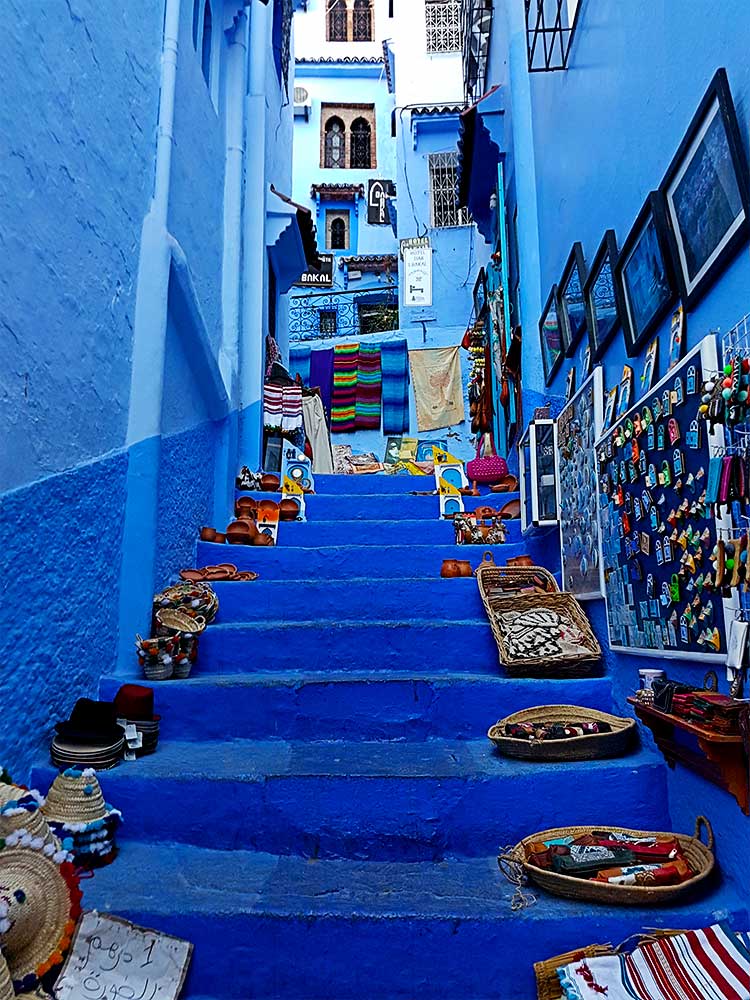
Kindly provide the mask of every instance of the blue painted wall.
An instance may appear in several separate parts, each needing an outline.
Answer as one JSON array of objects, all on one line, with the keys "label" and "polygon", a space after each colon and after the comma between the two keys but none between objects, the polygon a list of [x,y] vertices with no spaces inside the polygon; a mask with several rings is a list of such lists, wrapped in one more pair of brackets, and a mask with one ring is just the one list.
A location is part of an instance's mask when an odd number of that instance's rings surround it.
[{"label": "blue painted wall", "polygon": [[[750,29],[750,13],[742,0],[732,0],[718,7],[697,2],[681,12],[642,0],[622,4],[614,0],[583,0],[568,72],[527,74],[522,5],[503,5],[496,13],[491,48],[489,80],[506,86],[506,129],[512,148],[518,215],[524,357],[524,393],[530,400],[562,394],[571,363],[581,369],[584,342],[575,357],[563,365],[549,390],[544,387],[538,335],[539,314],[552,284],[558,280],[573,242],[579,239],[590,262],[606,229],[614,227],[621,245],[649,191],[658,186],[717,67],[726,66],[747,151],[750,75],[744,43]],[[679,766],[668,774],[669,805],[674,825],[690,831],[697,812],[710,817],[718,836],[718,856],[724,872],[747,888],[750,884],[746,863],[739,845],[746,844],[750,827],[732,797]],[[750,284],[750,257],[745,247],[693,312],[687,314],[687,349],[713,329],[727,330],[748,311],[747,290]],[[661,664],[658,658],[631,657],[607,650],[607,666],[615,678],[621,710],[626,711],[625,697],[637,686],[637,668]],[[619,335],[604,358],[605,387],[617,383],[624,363],[630,363],[638,377],[644,358],[627,359]],[[704,671],[699,665],[669,662],[669,675],[700,686]],[[606,648],[605,607],[601,601],[586,605],[599,636]],[[669,317],[660,328],[660,373],[666,369]]]}]

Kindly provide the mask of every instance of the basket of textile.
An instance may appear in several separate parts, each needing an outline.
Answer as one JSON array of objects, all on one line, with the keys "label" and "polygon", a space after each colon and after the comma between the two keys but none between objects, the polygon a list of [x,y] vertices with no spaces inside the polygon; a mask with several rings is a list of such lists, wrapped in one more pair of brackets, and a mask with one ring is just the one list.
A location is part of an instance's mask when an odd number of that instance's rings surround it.
[{"label": "basket of textile", "polygon": [[[557,896],[612,905],[643,906],[670,905],[703,886],[715,868],[712,829],[705,817],[698,817],[694,836],[666,832],[639,831],[620,827],[573,826],[549,829],[525,838],[516,845],[510,854],[498,858],[502,871],[519,867],[527,880]],[[706,845],[699,839],[702,829],[706,835]]]},{"label": "basket of textile", "polygon": [[139,662],[147,679],[153,681],[167,680],[173,676],[175,656],[179,649],[180,639],[178,635],[161,636],[145,639],[137,634],[135,643]]},{"label": "basket of textile", "polygon": [[516,595],[484,602],[503,666],[507,675],[521,677],[566,677],[587,676],[593,672],[601,657],[601,648],[592,630],[586,615],[575,597],[566,593],[541,593],[528,595]]},{"label": "basket of textile", "polygon": [[580,962],[585,959],[607,955],[611,956],[617,954],[610,944],[601,945],[595,944],[571,951],[534,964],[537,992],[537,1000],[565,1000],[557,970],[575,962]]},{"label": "basket of textile", "polygon": [[592,709],[569,705],[548,705],[529,708],[510,715],[500,720],[488,730],[488,736],[503,755],[520,759],[542,761],[565,761],[603,759],[624,755],[632,747],[637,731],[635,719],[619,717]]},{"label": "basket of textile", "polygon": [[179,610],[193,619],[200,618],[204,619],[204,626],[211,623],[217,613],[219,604],[217,595],[207,583],[197,582],[184,582],[169,587],[154,597],[154,616],[162,609],[168,609]]},{"label": "basket of textile", "polygon": [[502,601],[509,596],[520,595],[531,593],[559,593],[559,588],[553,575],[543,567],[533,566],[497,566],[491,559],[491,553],[486,553],[475,574],[477,578],[480,595],[489,617],[494,610],[498,601]]}]

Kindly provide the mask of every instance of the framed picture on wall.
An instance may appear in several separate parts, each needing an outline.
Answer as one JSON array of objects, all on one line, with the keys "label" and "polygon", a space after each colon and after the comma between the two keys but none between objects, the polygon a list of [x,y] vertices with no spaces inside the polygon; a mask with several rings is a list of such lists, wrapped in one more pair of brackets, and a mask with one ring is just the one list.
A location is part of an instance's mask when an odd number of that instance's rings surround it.
[{"label": "framed picture on wall", "polygon": [[594,258],[584,285],[584,298],[587,314],[587,325],[592,356],[594,361],[601,360],[608,345],[621,325],[621,318],[624,312],[620,284],[614,280],[614,269],[619,253],[615,231],[611,229],[606,232]]},{"label": "framed picture on wall", "polygon": [[572,356],[587,327],[586,313],[583,288],[586,277],[586,269],[582,243],[576,241],[571,250],[558,286],[558,304],[563,342],[566,356]]},{"label": "framed picture on wall", "polygon": [[726,72],[723,68],[716,72],[660,187],[670,225],[668,234],[679,292],[687,308],[692,309],[747,238],[750,218],[750,187],[747,162]]},{"label": "framed picture on wall", "polygon": [[539,324],[541,349],[546,387],[550,385],[563,360],[563,351],[558,310],[557,306],[558,296],[556,284],[551,290],[544,308]]},{"label": "framed picture on wall", "polygon": [[619,282],[623,297],[623,325],[627,353],[631,356],[638,354],[651,333],[668,311],[675,297],[674,281],[667,237],[667,226],[663,200],[658,192],[651,192],[641,210],[624,244],[615,266],[615,280]]}]

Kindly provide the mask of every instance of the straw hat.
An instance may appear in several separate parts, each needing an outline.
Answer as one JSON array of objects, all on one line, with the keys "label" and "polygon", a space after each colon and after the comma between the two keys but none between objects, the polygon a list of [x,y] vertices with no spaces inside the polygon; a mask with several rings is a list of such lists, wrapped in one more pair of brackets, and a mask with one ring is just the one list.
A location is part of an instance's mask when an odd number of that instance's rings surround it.
[{"label": "straw hat", "polygon": [[75,870],[62,851],[51,857],[44,851],[23,844],[28,839],[17,830],[7,838],[0,850],[0,940],[15,989],[28,992],[36,987],[40,978],[61,963],[70,944],[80,910],[81,895]]},{"label": "straw hat", "polygon": [[35,791],[29,791],[13,784],[0,784],[0,838],[5,838],[15,830],[24,829],[34,838],[39,838],[46,845],[51,845],[55,852],[60,850],[60,842],[51,830],[40,808],[44,803],[44,799]]},{"label": "straw hat", "polygon": [[0,953],[0,1000],[15,1000],[15,996],[10,975],[7,964],[1,952]]},{"label": "straw hat", "polygon": [[69,769],[56,777],[48,793],[46,802],[42,811],[49,822],[62,825],[75,830],[82,830],[91,824],[106,819],[113,810],[105,802],[103,794],[95,772],[91,769],[83,770]]}]

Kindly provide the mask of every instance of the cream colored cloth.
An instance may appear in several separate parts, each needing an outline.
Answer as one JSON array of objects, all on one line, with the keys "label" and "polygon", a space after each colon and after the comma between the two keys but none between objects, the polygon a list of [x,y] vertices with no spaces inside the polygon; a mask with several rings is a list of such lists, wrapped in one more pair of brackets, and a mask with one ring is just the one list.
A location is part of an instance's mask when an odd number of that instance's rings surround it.
[{"label": "cream colored cloth", "polygon": [[409,351],[409,359],[416,406],[418,430],[422,432],[451,426],[462,422],[465,418],[463,391],[460,364],[459,347],[448,347]]},{"label": "cream colored cloth", "polygon": [[333,474],[334,469],[330,437],[322,401],[318,395],[308,396],[303,395],[302,400],[303,420],[306,434],[313,452],[312,472],[322,474]]}]

